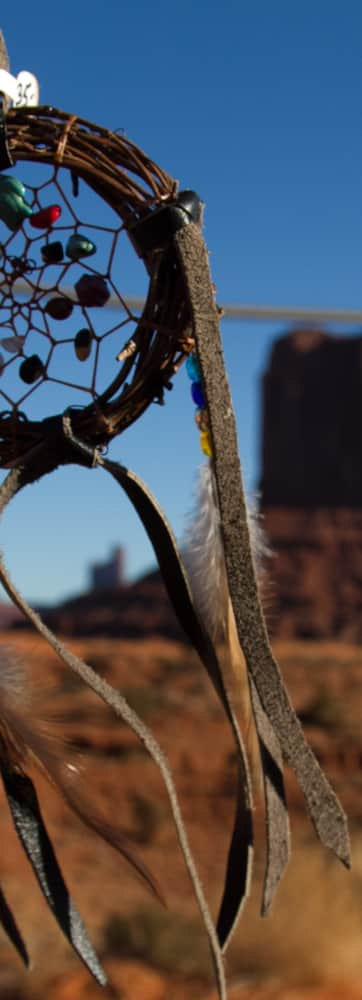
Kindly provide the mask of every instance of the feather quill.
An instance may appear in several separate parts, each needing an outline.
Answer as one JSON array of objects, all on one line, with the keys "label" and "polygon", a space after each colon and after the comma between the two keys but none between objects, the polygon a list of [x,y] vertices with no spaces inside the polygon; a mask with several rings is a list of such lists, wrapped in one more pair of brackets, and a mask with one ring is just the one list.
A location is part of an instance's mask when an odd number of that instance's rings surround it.
[{"label": "feather quill", "polygon": [[[184,560],[196,607],[205,627],[215,643],[222,642],[223,650],[219,657],[224,683],[234,710],[239,720],[244,739],[250,776],[256,793],[261,794],[264,788],[266,835],[266,864],[262,902],[262,915],[268,913],[289,857],[290,845],[288,814],[285,800],[280,749],[272,728],[261,706],[254,684],[250,680],[244,655],[240,645],[234,612],[229,592],[217,492],[212,462],[207,462],[200,467],[196,481],[194,509],[188,518],[184,539]],[[233,889],[242,860],[242,853],[236,837],[230,848],[225,886],[217,924],[219,938],[225,951],[242,912],[244,903],[250,891],[251,869],[249,868],[243,897],[233,906]],[[259,589],[264,593],[266,584],[265,562],[270,553],[255,502],[248,502],[247,509],[249,535]]]},{"label": "feather quill", "polygon": [[[200,465],[196,482],[194,507],[187,519],[183,548],[183,557],[196,608],[205,627],[215,644],[224,643],[222,659],[224,681],[233,705],[239,716],[246,740],[254,779],[259,771],[259,758],[257,740],[254,729],[246,665],[239,641],[228,585],[215,480],[211,461]],[[259,585],[263,586],[265,559],[269,552],[255,502],[248,502],[248,524]]]}]

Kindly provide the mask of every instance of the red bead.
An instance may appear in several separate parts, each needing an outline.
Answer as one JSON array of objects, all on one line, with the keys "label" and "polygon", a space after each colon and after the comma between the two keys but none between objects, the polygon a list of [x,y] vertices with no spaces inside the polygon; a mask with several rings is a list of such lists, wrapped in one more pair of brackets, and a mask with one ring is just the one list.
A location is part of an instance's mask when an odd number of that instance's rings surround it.
[{"label": "red bead", "polygon": [[61,214],[61,207],[57,205],[52,205],[39,211],[31,216],[29,221],[30,221],[31,226],[37,229],[48,229],[52,227],[54,223],[58,220]]}]

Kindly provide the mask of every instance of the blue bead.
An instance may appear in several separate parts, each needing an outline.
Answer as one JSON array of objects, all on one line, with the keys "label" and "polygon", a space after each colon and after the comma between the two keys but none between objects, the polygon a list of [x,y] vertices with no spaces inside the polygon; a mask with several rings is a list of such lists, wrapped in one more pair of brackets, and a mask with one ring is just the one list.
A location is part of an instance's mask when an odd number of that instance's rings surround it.
[{"label": "blue bead", "polygon": [[192,398],[197,407],[199,407],[203,409],[206,408],[206,402],[203,390],[202,384],[199,380],[195,382],[192,382],[191,387],[191,392]]},{"label": "blue bead", "polygon": [[189,377],[191,381],[200,381],[201,377],[201,373],[199,364],[196,354],[190,354],[186,361],[186,370]]}]

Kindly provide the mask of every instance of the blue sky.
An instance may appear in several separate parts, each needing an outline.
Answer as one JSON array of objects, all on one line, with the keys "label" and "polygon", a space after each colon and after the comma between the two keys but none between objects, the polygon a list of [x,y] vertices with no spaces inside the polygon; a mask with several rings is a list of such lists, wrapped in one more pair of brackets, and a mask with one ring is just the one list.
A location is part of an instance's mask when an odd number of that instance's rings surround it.
[{"label": "blue sky", "polygon": [[[1,24],[8,46],[13,74],[27,67],[39,78],[42,101],[112,128],[125,128],[126,134],[184,186],[195,188],[206,203],[205,232],[219,301],[360,309],[361,296],[362,8],[359,2],[263,0],[214,3],[116,2],[96,3],[64,0],[60,7],[40,0],[33,7],[5,6]],[[84,588],[88,562],[106,557],[113,544],[126,544],[128,574],[134,578],[152,565],[152,550],[127,503],[102,471],[62,470],[25,491],[4,516],[0,543],[14,577],[32,601],[54,600]],[[178,535],[191,502],[193,480],[200,456],[187,379],[181,372],[164,408],[155,407],[112,445],[111,454],[141,475],[155,492]],[[254,489],[258,482],[260,383],[272,337],[283,331],[283,324],[223,322],[224,346],[238,422],[241,458],[248,486]],[[121,284],[123,294],[138,295],[144,291],[144,277],[130,266]],[[20,164],[14,173],[21,179]]]}]

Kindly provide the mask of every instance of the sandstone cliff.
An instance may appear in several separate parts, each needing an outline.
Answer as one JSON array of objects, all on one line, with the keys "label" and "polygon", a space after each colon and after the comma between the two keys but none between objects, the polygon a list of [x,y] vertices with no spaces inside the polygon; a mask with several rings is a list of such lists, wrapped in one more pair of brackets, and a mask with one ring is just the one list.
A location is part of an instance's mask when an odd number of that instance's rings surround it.
[{"label": "sandstone cliff", "polygon": [[362,637],[362,336],[335,337],[319,331],[296,331],[274,342],[268,368],[263,378],[262,473],[260,485],[265,528],[274,556],[270,565],[272,581],[267,599],[270,629],[281,636],[319,637],[342,637],[360,641]]}]

